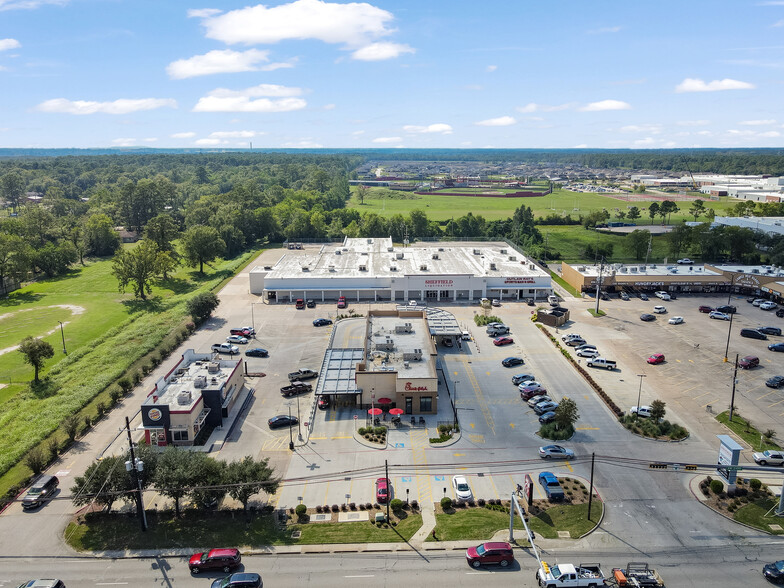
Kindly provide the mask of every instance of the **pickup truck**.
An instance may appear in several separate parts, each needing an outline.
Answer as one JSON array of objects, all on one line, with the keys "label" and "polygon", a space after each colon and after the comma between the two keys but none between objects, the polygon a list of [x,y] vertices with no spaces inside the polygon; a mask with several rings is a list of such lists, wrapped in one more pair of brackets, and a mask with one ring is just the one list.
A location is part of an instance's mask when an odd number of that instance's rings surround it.
[{"label": "pickup truck", "polygon": [[239,349],[236,345],[232,345],[228,343],[215,343],[217,344],[212,344],[211,349],[213,352],[230,354],[230,355],[239,353]]},{"label": "pickup truck", "polygon": [[312,391],[312,385],[304,383],[300,381],[293,381],[290,385],[284,386],[280,388],[281,394],[285,397],[289,397],[308,392]]},{"label": "pickup truck", "polygon": [[290,382],[306,380],[307,379],[317,378],[319,373],[311,369],[299,369],[298,371],[292,372],[288,374],[288,378]]},{"label": "pickup truck", "polygon": [[550,472],[541,472],[539,476],[539,483],[543,488],[550,502],[559,502],[564,500],[565,494],[556,476]]},{"label": "pickup truck", "polygon": [[605,577],[599,565],[591,563],[587,564],[582,563],[578,566],[567,563],[549,566],[546,562],[541,562],[541,566],[536,573],[536,578],[540,586],[544,588],[574,587],[597,588],[604,585]]},{"label": "pickup truck", "polygon": [[497,325],[488,326],[486,330],[487,334],[494,337],[496,336],[508,334],[510,332],[510,328],[503,324],[495,324]]}]

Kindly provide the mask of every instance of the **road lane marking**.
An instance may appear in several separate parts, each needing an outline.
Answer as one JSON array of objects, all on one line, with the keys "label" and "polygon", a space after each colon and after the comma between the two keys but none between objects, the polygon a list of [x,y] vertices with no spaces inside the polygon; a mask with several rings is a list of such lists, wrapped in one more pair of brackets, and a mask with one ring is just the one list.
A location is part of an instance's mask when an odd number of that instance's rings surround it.
[{"label": "road lane marking", "polygon": [[579,427],[575,429],[578,430],[599,430],[599,428],[597,427]]},{"label": "road lane marking", "polygon": [[515,427],[515,423],[510,423],[509,426],[514,429]]},{"label": "road lane marking", "polygon": [[453,456],[458,457],[462,457],[466,455],[467,454],[461,453],[454,453]]},{"label": "road lane marking", "polygon": [[369,578],[376,577],[373,575],[346,575],[348,576],[344,576],[344,578]]}]

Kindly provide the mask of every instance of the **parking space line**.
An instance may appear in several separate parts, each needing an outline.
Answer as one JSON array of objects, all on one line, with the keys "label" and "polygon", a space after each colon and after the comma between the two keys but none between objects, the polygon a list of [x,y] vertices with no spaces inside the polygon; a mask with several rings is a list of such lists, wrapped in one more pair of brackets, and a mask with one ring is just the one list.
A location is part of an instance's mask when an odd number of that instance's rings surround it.
[{"label": "parking space line", "polygon": [[[429,440],[427,430],[416,429],[410,430],[409,435],[412,451],[412,460],[415,465],[426,465],[427,461],[425,448],[429,446]],[[416,482],[418,499],[420,503],[424,504],[432,501],[432,489],[429,472],[422,470],[421,474],[417,469]]]},{"label": "parking space line", "polygon": [[703,396],[713,393],[713,391],[707,391],[709,392],[704,392],[704,393],[694,397],[693,398],[692,400],[696,400],[702,397]]},{"label": "parking space line", "polygon": [[576,427],[575,430],[599,430],[599,428],[597,427]]},{"label": "parking space line", "polygon": [[330,483],[331,482],[327,481],[324,490],[324,498],[322,502],[321,503],[322,505],[329,504],[328,499],[328,492]]},{"label": "parking space line", "polygon": [[716,398],[716,399],[702,405],[700,405],[704,408],[717,402],[720,402],[721,399],[720,398]]},{"label": "parking space line", "polygon": [[486,476],[488,477],[494,492],[496,498],[500,498],[500,496],[498,492],[498,490],[494,482],[493,477],[491,474],[490,476]]},{"label": "parking space line", "polygon": [[484,416],[488,426],[495,436],[495,425],[486,399],[471,367],[466,357],[461,358],[464,363],[464,368],[468,379],[473,389],[479,406],[481,411]]},{"label": "parking space line", "polygon": [[756,400],[761,400],[772,394],[776,394],[776,390],[772,390],[762,396],[761,396]]}]

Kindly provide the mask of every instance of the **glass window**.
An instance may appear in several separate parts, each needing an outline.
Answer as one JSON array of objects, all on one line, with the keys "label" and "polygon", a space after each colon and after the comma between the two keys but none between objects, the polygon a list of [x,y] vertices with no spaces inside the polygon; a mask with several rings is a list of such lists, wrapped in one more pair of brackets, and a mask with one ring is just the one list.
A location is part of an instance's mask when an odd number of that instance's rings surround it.
[{"label": "glass window", "polygon": [[420,397],[420,412],[432,412],[432,396]]},{"label": "glass window", "polygon": [[176,430],[172,432],[174,441],[187,441],[188,439],[188,431],[186,430]]}]

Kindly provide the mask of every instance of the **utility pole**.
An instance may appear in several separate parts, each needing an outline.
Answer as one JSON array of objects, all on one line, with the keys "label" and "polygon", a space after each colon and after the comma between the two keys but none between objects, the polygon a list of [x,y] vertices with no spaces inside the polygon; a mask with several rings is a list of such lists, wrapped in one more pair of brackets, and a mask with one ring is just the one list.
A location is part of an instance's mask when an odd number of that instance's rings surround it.
[{"label": "utility pole", "polygon": [[144,533],[147,529],[147,524],[146,515],[143,504],[143,498],[141,480],[141,473],[143,470],[143,462],[135,458],[133,442],[132,442],[129,419],[126,415],[125,421],[130,451],[130,460],[125,462],[126,469],[129,473],[133,472],[135,479],[138,491],[136,495],[137,511],[140,517],[141,527]]},{"label": "utility pole", "polygon": [[391,502],[390,498],[391,494],[389,490],[390,483],[389,481],[388,466],[388,462],[385,458],[385,475],[387,486],[387,492],[386,511],[387,523],[390,523],[390,502]]},{"label": "utility pole", "polygon": [[594,469],[595,459],[595,453],[592,452],[591,466],[590,481],[590,486],[588,504],[588,508],[587,519],[590,521],[591,517],[592,497],[593,493]]},{"label": "utility pole", "polygon": [[601,291],[602,277],[603,270],[605,258],[602,256],[600,263],[599,273],[597,281],[596,296],[596,302],[595,311],[597,315],[599,311],[600,291]]},{"label": "utility pole", "polygon": [[738,361],[739,354],[736,355],[733,378],[731,401],[729,409],[729,414],[728,421],[732,422],[734,411],[734,402],[737,379]]},{"label": "utility pole", "polygon": [[639,417],[640,406],[641,396],[641,390],[643,378],[647,376],[643,374],[637,374],[640,379],[639,389],[638,392],[637,411],[635,415],[635,419],[636,421]]}]

